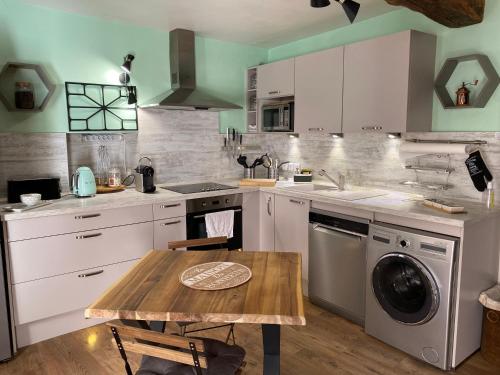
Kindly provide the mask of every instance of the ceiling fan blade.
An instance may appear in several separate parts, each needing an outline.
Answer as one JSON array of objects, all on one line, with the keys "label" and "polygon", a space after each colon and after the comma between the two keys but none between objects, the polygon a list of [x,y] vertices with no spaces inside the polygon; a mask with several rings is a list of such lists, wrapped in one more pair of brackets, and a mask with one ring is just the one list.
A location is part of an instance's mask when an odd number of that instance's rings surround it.
[{"label": "ceiling fan blade", "polygon": [[352,0],[346,0],[342,2],[341,3],[341,4],[345,12],[351,23],[353,23],[358,13],[360,8],[360,4]]}]

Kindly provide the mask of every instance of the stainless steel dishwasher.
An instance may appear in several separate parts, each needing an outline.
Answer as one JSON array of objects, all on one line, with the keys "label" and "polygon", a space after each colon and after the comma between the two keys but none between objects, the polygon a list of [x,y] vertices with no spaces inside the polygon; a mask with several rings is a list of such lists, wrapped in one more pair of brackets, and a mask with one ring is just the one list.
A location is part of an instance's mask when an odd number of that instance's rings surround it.
[{"label": "stainless steel dishwasher", "polygon": [[308,291],[311,302],[346,318],[358,324],[364,325],[365,305],[366,253],[367,238],[370,220],[314,209],[309,213],[309,282]]}]

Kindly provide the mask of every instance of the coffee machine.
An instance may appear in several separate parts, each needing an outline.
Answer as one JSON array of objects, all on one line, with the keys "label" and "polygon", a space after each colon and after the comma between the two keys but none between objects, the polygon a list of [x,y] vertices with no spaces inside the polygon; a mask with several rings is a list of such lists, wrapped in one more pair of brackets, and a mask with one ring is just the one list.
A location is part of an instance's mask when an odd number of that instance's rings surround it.
[{"label": "coffee machine", "polygon": [[[135,170],[135,182],[136,190],[143,193],[153,193],[156,191],[156,187],[154,184],[154,169],[152,166],[152,162],[150,158],[146,157],[143,157],[139,159],[138,165]],[[141,164],[142,160],[146,160],[149,165]]]}]

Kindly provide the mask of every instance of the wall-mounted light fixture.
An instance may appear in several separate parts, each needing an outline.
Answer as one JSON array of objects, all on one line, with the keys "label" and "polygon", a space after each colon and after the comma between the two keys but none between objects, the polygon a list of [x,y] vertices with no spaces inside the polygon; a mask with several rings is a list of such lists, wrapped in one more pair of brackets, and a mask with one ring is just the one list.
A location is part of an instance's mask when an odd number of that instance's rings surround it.
[{"label": "wall-mounted light fixture", "polygon": [[135,58],[136,57],[132,54],[127,54],[124,58],[124,62],[121,66],[121,67],[126,73],[130,73],[131,71],[132,62]]},{"label": "wall-mounted light fixture", "polygon": [[331,137],[335,139],[340,139],[344,137],[343,133],[330,133]]},{"label": "wall-mounted light fixture", "polygon": [[[339,3],[340,3],[346,15],[351,23],[353,23],[358,13],[360,8],[360,4],[355,1],[351,0],[334,0]],[[310,0],[311,7],[317,8],[321,8],[329,6],[331,4],[329,0]]]},{"label": "wall-mounted light fixture", "polygon": [[134,86],[127,86],[126,89],[127,89],[128,103],[129,105],[136,104],[137,102],[137,96],[136,87]]},{"label": "wall-mounted light fixture", "polygon": [[289,138],[295,139],[293,138],[299,138],[299,134],[295,133],[291,134],[289,134]]},{"label": "wall-mounted light fixture", "polygon": [[135,58],[134,54],[129,53],[124,57],[124,61],[121,68],[124,72],[120,74],[119,79],[122,85],[126,86],[125,87],[129,105],[137,104],[137,92],[135,86],[128,86],[130,79],[130,75],[132,68],[132,62]]},{"label": "wall-mounted light fixture", "polygon": [[311,0],[311,7],[318,8],[320,8],[328,6],[331,4],[329,0]]},{"label": "wall-mounted light fixture", "polygon": [[401,138],[401,133],[388,133],[387,136],[390,139],[397,139]]},{"label": "wall-mounted light fixture", "polygon": [[130,81],[130,75],[132,68],[132,62],[135,58],[136,57],[132,54],[128,54],[124,57],[124,61],[120,68],[124,71],[124,72],[120,74],[119,78],[120,82],[124,85],[127,85]]}]

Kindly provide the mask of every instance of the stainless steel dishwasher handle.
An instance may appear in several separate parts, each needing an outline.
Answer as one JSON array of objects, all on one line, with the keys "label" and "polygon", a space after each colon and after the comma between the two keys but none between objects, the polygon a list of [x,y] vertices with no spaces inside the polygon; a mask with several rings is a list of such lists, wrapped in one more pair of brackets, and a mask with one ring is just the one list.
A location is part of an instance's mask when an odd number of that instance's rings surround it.
[{"label": "stainless steel dishwasher handle", "polygon": [[313,229],[320,228],[327,231],[332,232],[338,232],[352,236],[360,238],[360,239],[369,237],[367,235],[347,230],[328,226],[321,224],[313,223]]}]

